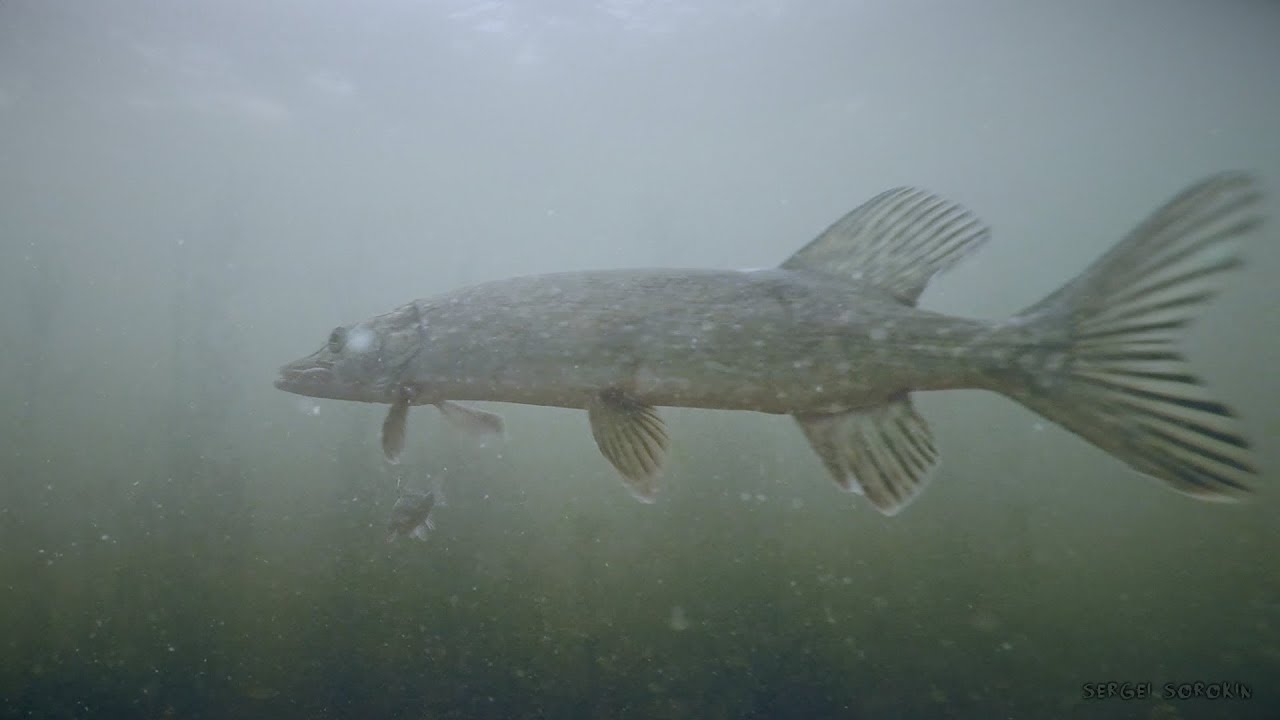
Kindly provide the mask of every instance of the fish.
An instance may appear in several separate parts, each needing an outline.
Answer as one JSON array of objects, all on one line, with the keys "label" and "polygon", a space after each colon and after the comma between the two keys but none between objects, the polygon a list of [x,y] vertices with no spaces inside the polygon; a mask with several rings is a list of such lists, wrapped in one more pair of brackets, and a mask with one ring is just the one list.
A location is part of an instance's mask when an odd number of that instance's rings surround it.
[{"label": "fish", "polygon": [[388,523],[387,543],[392,542],[400,537],[411,537],[420,541],[426,541],[430,532],[436,528],[431,514],[436,506],[441,504],[439,492],[423,492],[403,491],[399,496],[391,511]]},{"label": "fish", "polygon": [[1248,172],[1229,171],[1198,181],[1161,206],[1082,272],[1038,302],[1006,318],[987,320],[955,316],[918,307],[928,282],[988,242],[990,229],[966,208],[917,187],[893,187],[853,209],[775,268],[747,271],[706,269],[622,269],[523,276],[465,287],[411,302],[376,317],[337,327],[318,351],[281,367],[275,387],[302,396],[390,405],[381,436],[384,455],[393,462],[404,448],[408,412],[415,405],[434,405],[451,423],[480,434],[503,433],[502,417],[464,403],[501,402],[584,410],[596,445],[637,500],[654,502],[671,441],[658,407],[721,409],[791,416],[837,486],[861,496],[883,515],[895,515],[921,495],[940,460],[932,430],[913,402],[916,393],[957,389],[988,390],[1012,399],[1145,475],[1201,500],[1230,501],[1246,498],[1258,471],[1235,413],[1210,395],[1178,347],[1183,330],[1221,289],[1224,276],[1242,265],[1239,242],[1261,225],[1259,182]]}]

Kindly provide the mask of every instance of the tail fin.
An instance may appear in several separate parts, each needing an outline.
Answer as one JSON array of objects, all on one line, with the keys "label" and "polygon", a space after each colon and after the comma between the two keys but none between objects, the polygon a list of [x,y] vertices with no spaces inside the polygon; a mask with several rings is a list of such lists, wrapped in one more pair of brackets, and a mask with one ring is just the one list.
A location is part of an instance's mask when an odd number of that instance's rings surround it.
[{"label": "tail fin", "polygon": [[1019,316],[1045,335],[1058,338],[1064,353],[1050,353],[1047,361],[1013,396],[1025,405],[1098,446],[1140,472],[1163,480],[1179,491],[1205,500],[1229,500],[1248,491],[1248,480],[1255,472],[1246,441],[1238,433],[1232,411],[1210,397],[1175,346],[1180,331],[1216,292],[1221,276],[1242,264],[1231,244],[1262,223],[1255,207],[1261,196],[1254,179],[1242,173],[1216,175],[1183,191],[1075,279]]}]

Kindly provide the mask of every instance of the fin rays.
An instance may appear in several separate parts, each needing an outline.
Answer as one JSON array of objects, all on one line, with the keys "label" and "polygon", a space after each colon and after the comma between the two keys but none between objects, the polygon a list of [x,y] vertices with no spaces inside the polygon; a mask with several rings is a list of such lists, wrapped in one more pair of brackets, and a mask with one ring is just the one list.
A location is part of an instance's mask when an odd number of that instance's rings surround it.
[{"label": "fin rays", "polygon": [[657,491],[656,479],[661,470],[669,443],[664,424],[653,407],[640,403],[616,391],[606,391],[598,396],[587,408],[592,434],[600,451],[622,476],[635,496],[644,502],[652,502]]},{"label": "fin rays", "polygon": [[1239,433],[1232,410],[1211,397],[1176,347],[1180,331],[1192,321],[1206,302],[1217,294],[1223,274],[1243,264],[1235,251],[1236,240],[1262,223],[1254,209],[1261,197],[1251,176],[1227,172],[1194,185],[1166,204],[1077,278],[1029,310],[1044,323],[1066,323],[1070,333],[1068,358],[1059,377],[1044,390],[1017,395],[1019,400],[1141,471],[1170,483],[1175,489],[1205,499],[1228,500],[1247,490],[1250,477],[1256,474],[1248,443]]},{"label": "fin rays", "polygon": [[796,419],[809,442],[838,485],[847,490],[861,492],[881,513],[894,515],[912,501],[923,490],[938,459],[928,426],[915,410],[907,396],[881,406],[833,415],[798,415]]},{"label": "fin rays", "polygon": [[820,272],[861,280],[889,292],[906,304],[914,304],[930,279],[979,247],[989,237],[987,228],[963,208],[918,189],[903,187],[884,192],[847,214],[781,265],[784,269]]}]

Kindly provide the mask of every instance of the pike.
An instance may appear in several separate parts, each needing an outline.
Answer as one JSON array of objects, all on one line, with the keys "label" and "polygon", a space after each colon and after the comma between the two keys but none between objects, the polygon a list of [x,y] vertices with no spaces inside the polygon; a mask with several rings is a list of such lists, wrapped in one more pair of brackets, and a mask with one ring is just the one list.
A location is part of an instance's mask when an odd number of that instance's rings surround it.
[{"label": "pike", "polygon": [[1195,184],[1164,205],[1082,273],[1039,302],[1005,320],[978,320],[949,316],[916,307],[929,280],[984,244],[989,230],[967,210],[916,188],[887,190],[846,215],[775,269],[752,271],[663,269],[568,272],[490,282],[411,302],[388,313],[334,330],[320,351],[282,367],[276,388],[306,396],[391,405],[383,427],[383,450],[391,462],[402,452],[410,406],[434,405],[450,420],[479,433],[502,433],[502,418],[459,402],[493,401],[584,409],[597,446],[639,500],[652,501],[670,442],[658,406],[738,410],[791,415],[839,487],[862,494],[881,513],[894,515],[920,494],[939,460],[931,429],[911,403],[914,392],[969,388],[1002,393],[1174,490],[1205,500],[1233,500],[1248,492],[1255,465],[1230,409],[1211,398],[1176,347],[1180,332],[1216,293],[1223,274],[1241,265],[1234,243],[1261,224],[1257,183],[1246,173],[1224,173]]}]

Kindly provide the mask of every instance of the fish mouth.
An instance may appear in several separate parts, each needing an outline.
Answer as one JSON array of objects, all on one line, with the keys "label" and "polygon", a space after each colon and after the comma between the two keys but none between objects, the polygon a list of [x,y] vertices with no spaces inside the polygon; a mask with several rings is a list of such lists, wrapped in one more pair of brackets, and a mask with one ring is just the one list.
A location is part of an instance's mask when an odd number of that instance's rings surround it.
[{"label": "fish mouth", "polygon": [[281,390],[298,394],[310,395],[315,391],[330,385],[332,373],[329,367],[310,365],[306,367],[295,367],[291,365],[287,365],[279,369],[279,374],[273,383],[274,387]]},{"label": "fish mouth", "polygon": [[392,403],[396,398],[388,395],[388,390],[382,386],[350,382],[339,377],[331,365],[312,361],[299,361],[280,368],[279,374],[272,384],[279,390],[306,397],[361,402]]}]

